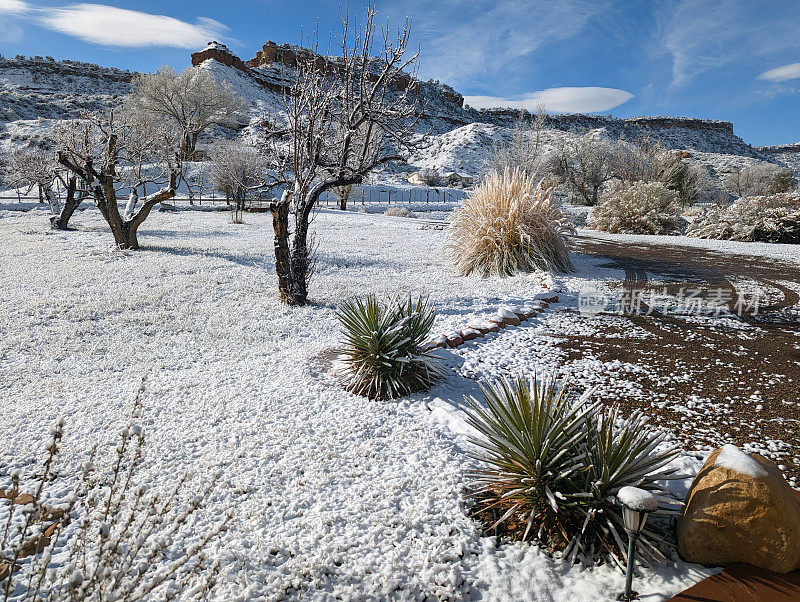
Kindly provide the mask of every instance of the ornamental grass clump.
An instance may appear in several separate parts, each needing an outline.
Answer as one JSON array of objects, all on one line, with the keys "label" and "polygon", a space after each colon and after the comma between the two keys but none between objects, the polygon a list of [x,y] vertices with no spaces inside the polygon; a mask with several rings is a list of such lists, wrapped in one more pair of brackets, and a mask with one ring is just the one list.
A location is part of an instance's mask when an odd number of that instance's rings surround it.
[{"label": "ornamental grass clump", "polygon": [[502,173],[492,172],[485,179],[453,214],[448,227],[449,248],[459,273],[466,275],[474,273],[482,276],[497,275],[511,276],[517,273],[541,270],[569,273],[573,269],[568,250],[568,235],[574,232],[574,228],[553,198],[554,188],[535,183],[534,179],[518,169],[511,170],[507,168]]},{"label": "ornamental grass clump", "polygon": [[344,302],[337,315],[344,330],[345,339],[340,355],[342,365],[341,382],[348,391],[373,399],[393,399],[417,392],[426,390],[443,377],[443,371],[437,359],[424,346],[433,325],[435,313],[424,298],[402,300],[397,298],[382,303],[374,294]]},{"label": "ornamental grass clump", "polygon": [[[605,410],[597,403],[588,402],[589,392],[578,398],[565,383],[558,384],[554,377],[527,380],[520,377],[480,386],[484,401],[468,398],[467,421],[479,434],[471,439],[475,449],[470,454],[483,465],[471,473],[472,483],[470,494],[476,505],[476,515],[488,530],[512,539],[536,542],[546,549],[573,559],[579,555],[588,560],[617,562],[627,554],[622,518],[614,496],[623,486],[635,486],[652,492],[662,500],[661,515],[677,512],[678,504],[659,481],[677,478],[676,470],[666,466],[679,454],[677,448],[665,443],[664,434],[649,428],[646,419],[637,413],[622,419],[617,410]],[[655,562],[664,558],[661,549],[666,543],[667,530],[653,519],[639,538],[638,549],[644,559]]]}]

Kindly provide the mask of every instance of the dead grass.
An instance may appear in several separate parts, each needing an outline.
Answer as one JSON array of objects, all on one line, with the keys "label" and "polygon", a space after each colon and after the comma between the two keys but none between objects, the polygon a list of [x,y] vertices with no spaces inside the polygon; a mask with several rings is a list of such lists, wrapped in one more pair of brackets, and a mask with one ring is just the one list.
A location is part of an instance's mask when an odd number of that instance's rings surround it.
[{"label": "dead grass", "polygon": [[476,273],[483,276],[504,275],[540,270],[567,272],[573,269],[568,250],[568,235],[575,230],[553,199],[553,188],[535,183],[531,177],[516,169],[505,169],[503,173],[491,172],[453,215],[448,228],[449,248],[459,273],[466,275]]}]

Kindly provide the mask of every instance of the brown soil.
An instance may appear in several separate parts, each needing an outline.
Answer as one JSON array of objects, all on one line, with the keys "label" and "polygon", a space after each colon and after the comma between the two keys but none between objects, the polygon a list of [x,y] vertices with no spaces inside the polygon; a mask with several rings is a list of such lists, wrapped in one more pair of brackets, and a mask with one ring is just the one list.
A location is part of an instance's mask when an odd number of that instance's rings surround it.
[{"label": "brown soil", "polygon": [[[610,325],[604,337],[565,335],[559,345],[571,360],[589,355],[605,362],[617,360],[649,368],[646,372],[628,375],[644,392],[645,402],[621,395],[605,399],[628,410],[640,407],[657,422],[675,432],[688,446],[718,446],[724,443],[764,445],[762,452],[776,461],[796,488],[800,483],[800,326],[798,294],[779,281],[800,282],[800,267],[774,260],[726,254],[668,244],[632,244],[577,237],[578,253],[608,258],[604,266],[625,270],[626,277],[620,292],[624,295],[639,290],[655,289],[673,294],[686,285],[703,290],[702,297],[711,294],[708,289],[724,289],[730,293],[730,309],[734,308],[744,282],[753,281],[769,292],[769,301],[754,315],[742,315],[730,320],[692,320],[654,310],[650,315],[632,314],[624,317],[651,336],[636,338]],[[704,399],[692,407],[687,401],[692,395]]]}]

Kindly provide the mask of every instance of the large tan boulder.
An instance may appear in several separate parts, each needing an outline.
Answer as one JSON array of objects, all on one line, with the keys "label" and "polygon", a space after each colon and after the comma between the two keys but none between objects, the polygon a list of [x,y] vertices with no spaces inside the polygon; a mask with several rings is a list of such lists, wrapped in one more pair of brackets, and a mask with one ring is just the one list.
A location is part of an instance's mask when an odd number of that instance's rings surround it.
[{"label": "large tan boulder", "polygon": [[736,562],[748,563],[777,572],[786,573],[800,569],[800,500],[773,463],[758,455],[748,455],[732,445],[727,445],[712,453],[694,480],[688,494],[684,511],[678,521],[677,529],[678,549],[681,557],[688,561],[708,565],[718,565]]}]

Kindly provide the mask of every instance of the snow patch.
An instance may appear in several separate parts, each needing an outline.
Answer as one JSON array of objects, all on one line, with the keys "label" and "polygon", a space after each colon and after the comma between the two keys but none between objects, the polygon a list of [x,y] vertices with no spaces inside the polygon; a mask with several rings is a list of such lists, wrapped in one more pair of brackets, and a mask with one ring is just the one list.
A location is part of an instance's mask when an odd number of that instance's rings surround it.
[{"label": "snow patch", "polygon": [[737,446],[730,444],[726,444],[722,448],[715,461],[715,466],[726,468],[747,476],[757,479],[766,477],[768,472],[753,458],[741,450]]},{"label": "snow patch", "polygon": [[633,510],[650,513],[658,510],[658,502],[655,496],[648,491],[636,487],[626,486],[620,489],[617,494],[617,498],[620,503]]}]

